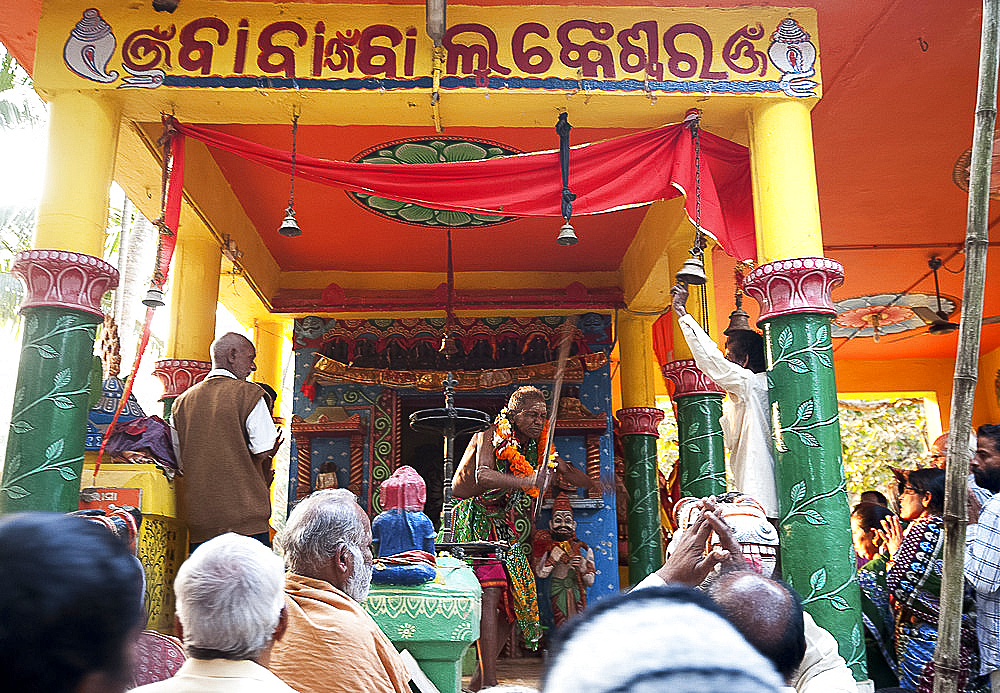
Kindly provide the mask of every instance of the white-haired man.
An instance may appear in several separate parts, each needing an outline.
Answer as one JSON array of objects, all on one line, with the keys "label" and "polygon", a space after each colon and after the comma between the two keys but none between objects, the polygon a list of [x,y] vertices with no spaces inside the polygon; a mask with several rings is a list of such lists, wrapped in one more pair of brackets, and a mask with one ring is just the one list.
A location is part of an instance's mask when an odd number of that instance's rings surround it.
[{"label": "white-haired man", "polygon": [[283,550],[288,571],[285,588],[289,630],[273,650],[270,667],[282,679],[303,693],[331,693],[364,691],[368,693],[410,693],[409,675],[399,653],[359,603],[367,597],[372,573],[372,535],[370,521],[351,492],[344,489],[330,489],[315,492],[298,503],[291,512],[279,542]]},{"label": "white-haired man", "polygon": [[174,677],[134,689],[143,693],[239,692],[244,693],[296,693],[266,668],[273,643],[281,637],[286,627],[283,591],[284,570],[281,560],[259,541],[228,532],[200,545],[181,566],[174,584],[176,599],[176,627],[188,658]]}]

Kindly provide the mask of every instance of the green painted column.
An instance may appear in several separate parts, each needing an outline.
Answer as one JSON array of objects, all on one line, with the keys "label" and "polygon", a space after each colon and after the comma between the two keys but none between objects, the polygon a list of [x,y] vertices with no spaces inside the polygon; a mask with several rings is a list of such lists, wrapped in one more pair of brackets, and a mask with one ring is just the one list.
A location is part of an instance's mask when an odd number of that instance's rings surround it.
[{"label": "green painted column", "polygon": [[680,359],[666,364],[662,370],[664,377],[674,385],[673,399],[676,404],[681,493],[685,496],[700,497],[723,494],[726,489],[724,443],[720,421],[722,413],[722,400],[725,393],[714,382],[698,369],[693,359]]},{"label": "green painted column", "polygon": [[0,513],[33,510],[67,512],[77,510],[84,453],[90,375],[97,324],[104,320],[100,305],[103,294],[117,286],[118,272],[102,259],[79,253],[53,250],[30,250],[16,255],[12,270],[26,283],[27,295],[21,307],[23,318],[23,339],[8,441],[0,485]]},{"label": "green painted column", "polygon": [[843,282],[843,269],[837,262],[822,258],[798,258],[767,263],[747,275],[742,289],[761,304],[759,324],[763,327],[768,359],[768,379],[774,434],[782,568],[785,580],[801,594],[806,610],[839,641],[839,650],[859,681],[867,679],[859,594],[849,518],[849,507],[843,468],[836,387],[830,331],[830,316],[835,313],[831,297],[832,289]]},{"label": "green painted column", "polygon": [[657,469],[657,456],[656,443],[658,436],[657,427],[665,415],[658,408],[642,407],[630,407],[619,410],[616,415],[620,425],[625,458],[625,485],[630,497],[627,515],[629,563],[629,581],[633,585],[659,568],[663,564],[664,553],[661,537],[659,514],[659,496],[656,473]]}]

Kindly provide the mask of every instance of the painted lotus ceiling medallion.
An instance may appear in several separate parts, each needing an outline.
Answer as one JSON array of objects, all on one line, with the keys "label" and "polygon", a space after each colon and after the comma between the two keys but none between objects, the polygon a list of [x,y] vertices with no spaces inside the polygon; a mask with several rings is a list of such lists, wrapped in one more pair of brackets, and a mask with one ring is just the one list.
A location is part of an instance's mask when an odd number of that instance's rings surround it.
[{"label": "painted lotus ceiling medallion", "polygon": [[[351,161],[388,165],[476,161],[523,153],[495,142],[481,139],[438,137],[435,138],[399,140],[383,144],[355,156]],[[352,199],[372,213],[403,223],[421,226],[462,228],[491,226],[507,222],[517,218],[512,216],[495,216],[455,211],[437,210],[414,204],[361,193],[347,192]]]}]

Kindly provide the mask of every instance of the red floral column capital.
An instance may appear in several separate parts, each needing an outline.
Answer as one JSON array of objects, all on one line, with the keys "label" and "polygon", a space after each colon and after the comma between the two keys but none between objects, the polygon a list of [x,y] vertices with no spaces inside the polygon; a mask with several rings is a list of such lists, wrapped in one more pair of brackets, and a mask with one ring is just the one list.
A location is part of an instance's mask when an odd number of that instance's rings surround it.
[{"label": "red floral column capital", "polygon": [[665,416],[664,412],[658,408],[646,407],[631,407],[618,410],[616,415],[621,427],[619,432],[623,435],[629,435],[638,434],[658,436],[658,426]]},{"label": "red floral column capital", "polygon": [[179,396],[192,386],[203,380],[210,371],[212,366],[211,362],[197,360],[177,359],[161,359],[156,362],[153,372],[161,381],[164,387],[164,393],[160,399],[161,401]]},{"label": "red floral column capital", "polygon": [[796,258],[770,262],[755,269],[746,276],[743,282],[743,290],[760,304],[760,322],[777,316],[802,313],[836,314],[832,299],[832,290],[843,283],[844,274],[842,265],[834,260],[823,258]]},{"label": "red floral column capital", "polygon": [[11,270],[23,280],[27,288],[27,294],[20,309],[39,307],[56,307],[79,310],[102,318],[101,300],[105,293],[118,285],[119,273],[113,266],[99,258],[76,252],[57,250],[34,249],[17,253]]},{"label": "red floral column capital", "polygon": [[667,363],[662,368],[662,375],[675,385],[674,397],[711,394],[724,395],[725,391],[699,369],[693,359],[682,359]]}]

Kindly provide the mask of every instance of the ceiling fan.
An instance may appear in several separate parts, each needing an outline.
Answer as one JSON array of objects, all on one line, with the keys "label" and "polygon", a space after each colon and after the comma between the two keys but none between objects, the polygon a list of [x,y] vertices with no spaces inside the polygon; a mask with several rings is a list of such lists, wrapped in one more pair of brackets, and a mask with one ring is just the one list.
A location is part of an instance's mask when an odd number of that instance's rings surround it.
[{"label": "ceiling fan", "polygon": [[[936,305],[936,311],[927,306],[912,305],[910,310],[926,323],[927,329],[922,332],[895,340],[899,341],[923,334],[938,335],[944,335],[951,334],[959,328],[959,323],[948,319],[953,314],[942,309],[942,298],[939,285],[938,272],[944,262],[938,257],[933,257],[928,260],[928,265],[934,276]],[[1000,323],[1000,315],[982,318],[982,325]]]}]

